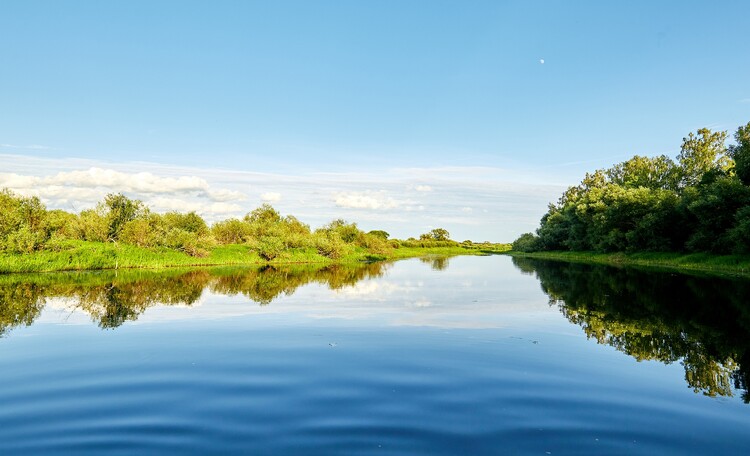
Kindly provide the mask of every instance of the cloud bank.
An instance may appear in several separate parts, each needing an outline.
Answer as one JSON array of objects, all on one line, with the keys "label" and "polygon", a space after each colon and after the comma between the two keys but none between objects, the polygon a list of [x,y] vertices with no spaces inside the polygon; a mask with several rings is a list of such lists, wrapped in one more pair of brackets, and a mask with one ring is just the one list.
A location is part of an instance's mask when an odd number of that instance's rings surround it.
[{"label": "cloud bank", "polygon": [[484,167],[442,167],[375,169],[363,172],[275,174],[233,170],[193,168],[151,163],[110,163],[91,160],[46,158],[0,154],[0,188],[8,188],[20,194],[38,196],[50,208],[59,208],[75,212],[95,206],[106,194],[121,192],[132,198],[140,199],[156,212],[179,211],[195,211],[211,222],[243,215],[264,203],[271,203],[283,214],[291,214],[314,227],[321,226],[338,217],[355,222],[365,230],[384,229],[396,237],[416,236],[437,227],[447,228],[454,239],[509,241],[521,233],[534,230],[550,202],[556,200],[565,187],[538,182],[516,182],[518,171]]},{"label": "cloud bank", "polygon": [[391,197],[387,196],[384,191],[367,191],[363,192],[344,192],[336,194],[334,198],[335,204],[339,207],[345,208],[364,209],[378,210],[383,209],[392,209],[400,207],[400,202]]}]

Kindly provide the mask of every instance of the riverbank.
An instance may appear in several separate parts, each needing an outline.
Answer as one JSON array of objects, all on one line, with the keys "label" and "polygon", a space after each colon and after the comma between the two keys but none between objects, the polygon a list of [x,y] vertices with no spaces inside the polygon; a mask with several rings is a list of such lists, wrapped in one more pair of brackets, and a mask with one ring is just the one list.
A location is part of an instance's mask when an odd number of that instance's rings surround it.
[{"label": "riverbank", "polygon": [[483,255],[502,252],[505,247],[501,245],[486,246],[481,244],[432,247],[411,247],[403,246],[391,249],[383,253],[373,253],[364,248],[356,247],[347,255],[334,259],[322,255],[312,248],[285,250],[270,262],[259,256],[257,252],[246,245],[238,244],[220,246],[213,249],[204,257],[194,257],[173,249],[161,248],[150,249],[137,247],[132,245],[81,241],[69,244],[63,251],[44,250],[28,254],[0,254],[0,274],[15,273],[96,270],[115,269],[154,269],[176,267],[237,265],[293,264],[328,264],[366,262],[415,257],[427,255]]},{"label": "riverbank", "polygon": [[501,253],[513,256],[528,258],[535,258],[548,260],[602,264],[614,266],[633,266],[653,268],[664,270],[705,272],[714,274],[750,277],[750,255],[715,255],[703,253],[688,254],[656,252],[630,253],[606,253],[584,252],[555,251],[547,252],[532,252],[507,251]]}]

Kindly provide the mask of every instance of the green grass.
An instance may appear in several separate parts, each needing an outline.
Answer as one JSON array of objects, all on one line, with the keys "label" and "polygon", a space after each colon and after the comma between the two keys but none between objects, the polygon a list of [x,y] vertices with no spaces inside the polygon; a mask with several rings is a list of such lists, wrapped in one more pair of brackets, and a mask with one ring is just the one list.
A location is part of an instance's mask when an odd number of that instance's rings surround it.
[{"label": "green grass", "polygon": [[191,257],[181,252],[169,249],[148,249],[127,245],[79,241],[71,241],[58,251],[41,251],[30,254],[0,254],[0,273],[21,272],[37,272],[83,270],[142,268],[159,268],[177,266],[215,265],[224,264],[250,264],[262,262],[257,255],[251,254],[246,246],[225,246],[214,249],[208,256],[201,258]]},{"label": "green grass", "polygon": [[388,254],[387,258],[390,259],[407,258],[416,257],[427,254],[432,255],[443,255],[447,256],[458,255],[485,255],[504,252],[506,250],[485,248],[483,249],[470,247],[454,246],[452,247],[402,247],[395,249]]},{"label": "green grass", "polygon": [[54,251],[44,250],[30,254],[0,254],[0,273],[71,271],[144,268],[152,269],[172,267],[235,265],[290,264],[298,263],[321,264],[363,262],[416,257],[426,255],[482,255],[504,251],[503,245],[483,245],[440,247],[406,247],[394,248],[383,254],[373,253],[361,247],[353,247],[342,258],[332,259],[321,255],[313,248],[287,250],[269,262],[263,259],[246,245],[230,245],[215,247],[206,257],[193,257],[179,251],[165,248],[146,249],[130,245],[81,241],[69,241]]},{"label": "green grass", "polygon": [[560,251],[527,253],[527,252],[508,251],[504,253],[514,256],[574,262],[594,263],[618,266],[636,266],[661,269],[662,270],[695,271],[704,272],[721,275],[729,275],[750,277],[750,255],[716,255],[704,253],[687,254],[667,252],[617,253],[578,252]]}]

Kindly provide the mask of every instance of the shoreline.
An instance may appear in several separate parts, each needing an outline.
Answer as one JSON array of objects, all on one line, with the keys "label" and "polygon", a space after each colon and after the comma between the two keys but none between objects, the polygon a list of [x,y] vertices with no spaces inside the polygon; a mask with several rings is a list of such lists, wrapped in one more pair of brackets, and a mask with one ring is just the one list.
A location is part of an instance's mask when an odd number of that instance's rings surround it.
[{"label": "shoreline", "polygon": [[133,246],[83,242],[71,249],[59,251],[41,251],[30,254],[0,254],[0,275],[31,273],[72,272],[137,269],[160,269],[189,267],[244,266],[285,265],[306,264],[315,265],[350,264],[394,260],[431,255],[451,256],[464,255],[486,255],[502,253],[500,248],[453,246],[415,247],[403,247],[395,248],[385,253],[374,253],[364,249],[360,249],[336,259],[329,258],[309,249],[294,249],[286,251],[272,260],[266,260],[262,258],[245,245],[237,244],[213,248],[206,257],[194,257],[175,250],[163,249],[146,249]]},{"label": "shoreline", "polygon": [[718,255],[703,253],[684,254],[671,252],[607,253],[564,251],[536,252],[521,252],[513,250],[499,253],[500,254],[522,258],[532,258],[544,260],[573,262],[577,263],[600,264],[618,267],[638,267],[665,271],[709,273],[715,275],[750,278],[750,255]]}]

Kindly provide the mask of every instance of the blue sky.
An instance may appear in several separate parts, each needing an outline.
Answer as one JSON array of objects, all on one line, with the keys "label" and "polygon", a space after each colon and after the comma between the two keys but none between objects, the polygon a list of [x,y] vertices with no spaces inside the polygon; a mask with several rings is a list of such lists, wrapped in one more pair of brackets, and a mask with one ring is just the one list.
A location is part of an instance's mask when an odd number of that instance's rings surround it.
[{"label": "blue sky", "polygon": [[[534,228],[547,206],[567,186],[577,183],[586,171],[610,166],[635,154],[676,156],[683,135],[702,127],[732,130],[750,121],[750,28],[750,2],[393,1],[207,2],[113,2],[4,1],[0,7],[0,185],[41,196],[49,206],[80,210],[109,191],[123,191],[153,204],[157,211],[186,206],[214,219],[243,214],[265,200],[315,226],[337,216],[406,237],[443,225],[458,239],[505,241]],[[203,180],[194,186],[172,186],[179,178]]]}]

